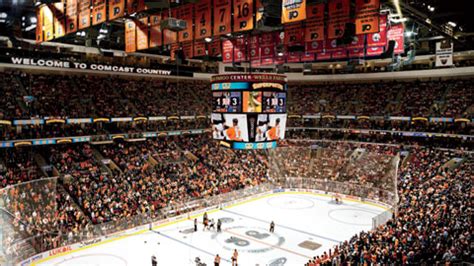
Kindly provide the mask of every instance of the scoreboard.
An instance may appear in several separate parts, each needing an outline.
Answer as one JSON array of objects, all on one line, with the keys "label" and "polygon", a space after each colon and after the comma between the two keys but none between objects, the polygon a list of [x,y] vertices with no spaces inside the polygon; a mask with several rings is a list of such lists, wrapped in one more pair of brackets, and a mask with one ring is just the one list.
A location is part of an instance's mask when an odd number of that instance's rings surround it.
[{"label": "scoreboard", "polygon": [[286,76],[270,74],[232,74],[212,76],[211,85],[213,104],[212,103],[213,111],[211,117],[213,138],[220,141],[221,145],[235,149],[261,149],[276,148],[278,140],[284,139],[286,127],[287,113],[287,85]]}]

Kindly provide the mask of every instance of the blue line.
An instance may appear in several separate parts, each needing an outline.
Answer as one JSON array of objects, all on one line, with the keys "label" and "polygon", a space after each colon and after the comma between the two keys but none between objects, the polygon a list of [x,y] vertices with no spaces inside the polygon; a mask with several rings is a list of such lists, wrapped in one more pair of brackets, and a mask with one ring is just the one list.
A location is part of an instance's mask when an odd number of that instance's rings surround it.
[{"label": "blue line", "polygon": [[[193,245],[192,245],[180,240],[167,235],[159,232],[157,231],[151,231],[153,232],[164,237],[179,243],[191,248],[192,248],[199,251],[209,255],[213,258],[215,257],[215,254],[214,254],[203,249],[197,247]],[[232,262],[229,260],[221,257],[221,260],[223,260],[227,262]]]},{"label": "blue line", "polygon": [[[315,234],[297,229],[283,225],[278,224],[278,227],[281,227],[290,230],[305,234],[313,236],[319,238],[334,242],[336,243],[340,243],[341,241],[326,237]],[[224,209],[221,211],[244,217],[250,219],[258,221],[269,224],[270,222],[271,221],[266,221],[262,219],[260,219],[246,215]]]}]

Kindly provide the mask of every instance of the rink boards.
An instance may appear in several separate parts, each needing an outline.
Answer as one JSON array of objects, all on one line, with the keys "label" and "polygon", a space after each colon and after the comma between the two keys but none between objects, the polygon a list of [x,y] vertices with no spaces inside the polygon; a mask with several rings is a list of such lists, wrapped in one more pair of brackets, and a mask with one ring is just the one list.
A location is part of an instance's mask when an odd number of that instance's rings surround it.
[{"label": "rink boards", "polygon": [[[213,206],[170,218],[154,222],[153,229],[156,230],[193,219],[202,216],[206,211],[210,216],[221,209],[227,209],[276,195],[312,195],[316,196],[329,198],[334,194],[316,190],[300,189],[277,189],[243,198],[218,205]],[[35,255],[26,260],[17,265],[45,265],[49,261],[81,251],[89,249],[126,238],[143,234],[149,231],[149,224],[109,235],[70,245],[65,246]],[[372,200],[367,199],[362,200],[361,198],[349,196],[341,195],[344,201],[351,202],[355,202],[373,206],[385,210],[389,210],[390,206],[386,204]]]}]

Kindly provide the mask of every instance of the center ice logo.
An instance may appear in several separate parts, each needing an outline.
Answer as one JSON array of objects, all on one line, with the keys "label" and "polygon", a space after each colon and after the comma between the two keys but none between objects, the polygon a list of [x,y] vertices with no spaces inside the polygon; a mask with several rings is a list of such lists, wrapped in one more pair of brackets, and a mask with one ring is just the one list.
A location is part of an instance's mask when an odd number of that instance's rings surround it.
[{"label": "center ice logo", "polygon": [[232,250],[236,249],[240,252],[257,253],[262,253],[270,251],[275,249],[281,246],[285,242],[285,238],[278,235],[274,233],[269,233],[268,229],[260,228],[253,228],[241,226],[236,226],[234,227],[229,227],[223,230],[223,232],[219,234],[214,234],[212,238],[218,241],[224,248],[228,250]]}]

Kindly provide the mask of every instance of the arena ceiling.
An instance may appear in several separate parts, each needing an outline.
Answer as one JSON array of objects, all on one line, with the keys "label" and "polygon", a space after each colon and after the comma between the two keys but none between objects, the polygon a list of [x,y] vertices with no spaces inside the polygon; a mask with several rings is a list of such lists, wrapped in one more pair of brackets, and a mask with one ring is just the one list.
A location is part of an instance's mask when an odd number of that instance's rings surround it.
[{"label": "arena ceiling", "polygon": [[[434,41],[442,37],[454,37],[455,46],[455,50],[465,50],[472,49],[473,45],[474,22],[467,11],[466,1],[460,0],[381,0],[382,8],[389,8],[395,12],[397,3],[400,6],[403,16],[407,18],[406,25],[406,30],[414,33],[413,37],[415,41]],[[50,0],[0,0],[0,28],[1,36],[7,36],[15,44],[24,39],[35,39],[36,16],[35,18],[36,1],[49,2],[53,2]],[[117,20],[112,22],[108,22],[88,29],[79,33],[69,35],[56,41],[64,43],[123,50],[125,45],[123,40],[124,32],[123,20]],[[146,51],[147,53],[156,54],[167,54],[160,49]],[[101,30],[107,32],[106,38],[101,41],[98,40]],[[176,1],[183,5],[183,1],[171,0],[170,6],[177,6]],[[325,2],[328,0],[307,0],[307,2]],[[184,3],[191,2],[198,2],[196,1],[184,1]]]}]

